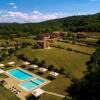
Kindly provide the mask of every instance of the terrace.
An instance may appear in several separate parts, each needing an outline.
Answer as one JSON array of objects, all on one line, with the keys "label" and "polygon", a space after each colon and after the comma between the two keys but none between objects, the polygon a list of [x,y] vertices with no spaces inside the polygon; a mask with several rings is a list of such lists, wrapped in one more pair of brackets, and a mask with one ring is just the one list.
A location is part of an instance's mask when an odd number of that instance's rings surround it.
[{"label": "terrace", "polygon": [[[22,100],[26,100],[25,99],[29,94],[34,93],[34,90],[38,88],[41,88],[49,83],[50,83],[50,81],[41,77],[37,75],[32,73],[32,75],[31,73],[27,71],[22,69],[23,68],[16,68],[19,69],[24,72],[30,74],[31,75],[33,76],[29,78],[24,80],[19,80],[15,77],[11,77],[13,76],[9,74],[8,71],[6,71],[3,73],[9,77],[3,80],[7,83],[3,86],[6,88],[10,90],[12,87],[21,92],[19,93],[17,93],[16,96]],[[20,86],[23,84],[29,82],[27,81],[31,81],[35,78],[38,77],[46,82],[44,82],[44,83],[39,85],[34,88],[30,87],[33,89],[29,90],[25,89],[25,86],[24,88]],[[34,84],[33,83],[33,85],[34,85]]]}]

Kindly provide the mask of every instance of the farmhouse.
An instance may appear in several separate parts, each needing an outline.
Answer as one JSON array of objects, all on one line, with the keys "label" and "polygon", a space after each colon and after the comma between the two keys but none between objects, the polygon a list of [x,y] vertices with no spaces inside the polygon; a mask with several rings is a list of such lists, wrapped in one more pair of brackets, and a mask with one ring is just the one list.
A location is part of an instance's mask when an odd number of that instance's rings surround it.
[{"label": "farmhouse", "polygon": [[63,32],[54,32],[52,33],[45,33],[38,36],[37,39],[38,40],[37,43],[38,44],[40,48],[45,48],[43,49],[48,48],[50,47],[50,43],[53,43],[59,40],[60,39],[62,39],[65,35],[65,33]]},{"label": "farmhouse", "polygon": [[77,38],[88,38],[90,36],[84,32],[78,32],[77,34]]}]

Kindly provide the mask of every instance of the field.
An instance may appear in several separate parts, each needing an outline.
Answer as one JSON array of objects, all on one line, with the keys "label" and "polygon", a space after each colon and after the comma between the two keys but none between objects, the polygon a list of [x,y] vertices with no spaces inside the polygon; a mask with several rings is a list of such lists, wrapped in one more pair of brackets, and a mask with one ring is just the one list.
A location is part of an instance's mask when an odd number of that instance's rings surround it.
[{"label": "field", "polygon": [[[38,58],[40,60],[38,61],[45,60],[46,62],[47,67],[46,65],[47,68],[49,66],[47,65],[53,64],[58,69],[62,67],[66,70],[64,71],[70,74],[76,78],[79,78],[83,76],[83,73],[86,69],[86,65],[85,65],[88,60],[89,62],[90,56],[91,55],[88,55],[84,54],[71,51],[70,51],[63,49],[56,48],[46,49],[33,49],[33,48],[29,46],[30,47],[23,48],[16,51],[16,55],[23,54],[30,60],[34,60],[34,58]],[[69,85],[70,87],[71,82],[70,78],[66,78],[65,76],[61,75],[56,79],[51,82],[51,83],[44,87],[43,88],[44,90],[60,94],[64,95],[68,94],[64,91],[66,90]],[[67,47],[65,48],[70,47],[68,46],[75,48],[73,49],[81,50],[83,52],[91,54],[96,50],[93,48],[82,46],[74,45],[66,43],[59,43],[61,46],[65,47],[66,44]],[[45,94],[41,96],[40,100],[62,100],[62,98],[54,96],[47,94]],[[20,65],[21,63],[21,61],[17,60],[16,56],[14,55],[13,55],[9,57],[3,62],[5,63],[9,61],[13,61],[17,62],[17,65]],[[47,73],[46,73],[45,74],[41,76],[46,78],[50,75]],[[38,71],[32,71],[35,73]],[[58,45],[57,43],[56,45]]]},{"label": "field", "polygon": [[16,96],[11,93],[2,86],[0,86],[0,100],[19,100]]},{"label": "field", "polygon": [[99,40],[96,38],[89,38],[85,39],[78,39],[77,42],[89,44],[97,44],[95,43]]},{"label": "field", "polygon": [[[43,60],[45,60],[47,65],[53,64],[54,66],[58,68],[63,67],[66,71],[67,72],[73,74],[75,76],[79,77],[81,76],[83,71],[85,70],[83,69],[86,69],[85,63],[88,61],[90,56],[89,55],[85,55],[80,53],[72,52],[66,50],[56,49],[58,48],[46,49],[40,49],[36,50],[38,49],[33,49],[30,47],[22,49],[16,53],[19,54],[23,54],[30,59],[38,58],[40,61]],[[88,50],[87,52],[89,52]],[[92,52],[92,49],[91,50]]]},{"label": "field", "polygon": [[82,46],[70,43],[58,42],[54,43],[53,45],[57,47],[58,46],[66,49],[71,48],[73,50],[77,50],[84,53],[91,54],[96,50],[93,48],[88,47],[84,46]]},{"label": "field", "polygon": [[90,42],[95,43],[99,40],[95,38],[89,38],[85,39],[79,39],[87,42]]}]

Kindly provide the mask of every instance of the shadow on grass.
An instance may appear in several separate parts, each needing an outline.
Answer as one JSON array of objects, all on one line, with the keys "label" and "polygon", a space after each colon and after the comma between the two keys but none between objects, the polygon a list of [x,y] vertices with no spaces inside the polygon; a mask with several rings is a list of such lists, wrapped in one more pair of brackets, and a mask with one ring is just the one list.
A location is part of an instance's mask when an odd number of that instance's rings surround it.
[{"label": "shadow on grass", "polygon": [[26,70],[33,72],[31,71],[35,71],[35,69],[29,68]]},{"label": "shadow on grass", "polygon": [[26,100],[39,100],[40,98],[41,97],[37,97],[37,98],[32,95],[30,95],[26,97]]},{"label": "shadow on grass", "polygon": [[48,76],[47,79],[51,80],[51,81],[55,79],[54,77],[50,76]]},{"label": "shadow on grass", "polygon": [[35,73],[39,75],[43,75],[45,73],[39,72]]}]

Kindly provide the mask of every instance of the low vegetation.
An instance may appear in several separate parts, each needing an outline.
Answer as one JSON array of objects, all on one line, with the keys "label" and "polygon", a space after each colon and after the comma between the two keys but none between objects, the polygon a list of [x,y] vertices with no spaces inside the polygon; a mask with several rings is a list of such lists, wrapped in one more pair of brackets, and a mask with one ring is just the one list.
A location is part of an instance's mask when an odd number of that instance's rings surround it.
[{"label": "low vegetation", "polygon": [[0,100],[19,100],[15,95],[11,93],[6,89],[2,86],[0,86]]},{"label": "low vegetation", "polygon": [[[90,15],[72,16],[70,17],[57,19],[43,22],[39,23],[28,23],[24,24],[12,23],[13,24],[7,23],[9,24],[5,23],[1,23],[0,26],[0,35],[3,35],[0,37],[4,38],[18,37],[24,36],[22,37],[29,36],[32,34],[35,35],[40,34],[46,32],[51,32],[55,30],[58,31],[65,31],[80,32],[100,32],[100,13],[96,13],[98,14]],[[5,36],[6,34],[6,37]]]},{"label": "low vegetation", "polygon": [[[39,63],[41,60],[45,60],[47,66],[44,67],[47,67],[52,64],[53,65],[55,66],[53,67],[60,69],[60,68],[64,68],[66,72],[70,73],[77,76],[80,76],[81,74],[84,70],[85,68],[86,70],[85,65],[86,61],[88,61],[90,57],[89,55],[85,55],[80,53],[72,52],[64,50],[56,49],[57,48],[47,49],[40,49],[36,50],[38,49],[33,49],[30,47],[22,49],[17,52],[17,55],[23,54],[28,60],[33,60],[37,58]],[[79,73],[76,72],[78,71]]]},{"label": "low vegetation", "polygon": [[67,92],[69,92],[69,95],[75,100],[99,100],[100,98],[100,93],[99,95],[100,87],[100,44],[98,44],[99,46],[96,51],[94,54],[93,52],[93,54],[90,61],[88,62],[87,63],[87,69],[86,73],[85,73],[83,78],[80,80],[74,80],[72,85],[67,89]]}]

